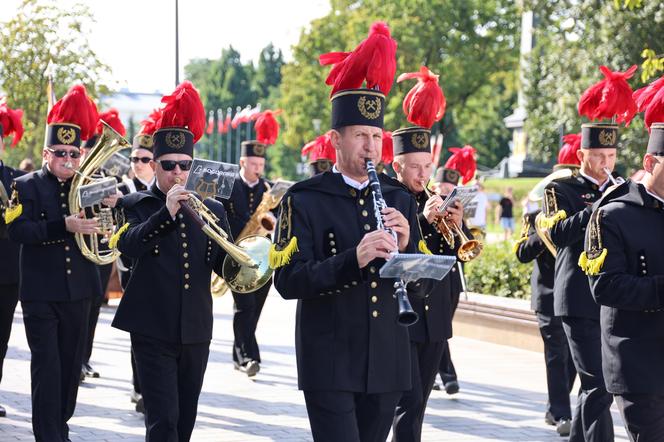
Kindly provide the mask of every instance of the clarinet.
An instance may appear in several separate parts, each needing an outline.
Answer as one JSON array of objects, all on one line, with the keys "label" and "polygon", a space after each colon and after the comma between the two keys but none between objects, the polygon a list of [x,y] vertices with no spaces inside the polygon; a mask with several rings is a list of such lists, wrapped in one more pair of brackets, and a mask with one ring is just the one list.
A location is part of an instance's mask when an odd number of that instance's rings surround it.
[{"label": "clarinet", "polygon": [[[369,184],[373,197],[375,219],[377,223],[377,229],[384,230],[390,234],[398,245],[396,232],[392,229],[384,227],[382,211],[387,205],[383,197],[379,180],[373,161],[369,158],[365,158],[365,162],[368,174]],[[418,314],[413,310],[407,295],[406,287],[403,280],[399,280],[394,283],[395,292],[394,296],[397,300],[399,309],[397,321],[400,325],[409,326],[418,321]],[[394,255],[399,252],[393,252]]]}]

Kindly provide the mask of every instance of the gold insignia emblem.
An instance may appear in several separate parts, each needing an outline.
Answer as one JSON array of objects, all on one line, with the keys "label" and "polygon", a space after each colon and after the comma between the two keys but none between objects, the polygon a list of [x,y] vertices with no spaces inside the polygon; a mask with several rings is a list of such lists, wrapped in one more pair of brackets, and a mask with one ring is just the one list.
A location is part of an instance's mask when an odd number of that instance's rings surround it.
[{"label": "gold insignia emblem", "polygon": [[56,137],[60,144],[67,145],[71,145],[76,139],[76,132],[74,128],[59,127],[56,133]]},{"label": "gold insignia emblem", "polygon": [[428,147],[429,143],[429,136],[427,133],[423,132],[417,132],[412,135],[411,140],[411,144],[416,148],[420,149],[424,149]]},{"label": "gold insignia emblem", "polygon": [[600,131],[599,136],[599,141],[601,145],[606,146],[611,146],[615,144],[616,142],[617,135],[616,131],[610,130],[604,130],[604,129]]},{"label": "gold insignia emblem", "polygon": [[259,155],[264,155],[265,153],[265,146],[261,144],[256,144],[255,146],[254,144],[253,150],[254,154]]},{"label": "gold insignia emblem", "polygon": [[331,169],[332,166],[332,162],[327,160],[319,160],[318,163],[318,170],[321,172],[325,172]]},{"label": "gold insignia emblem", "polygon": [[375,97],[375,99],[372,99],[366,96],[361,96],[358,101],[357,105],[360,112],[364,117],[371,120],[377,119],[381,114],[382,105],[381,101],[379,97]]},{"label": "gold insignia emblem", "polygon": [[138,143],[140,147],[148,148],[152,148],[154,143],[153,139],[151,136],[143,135],[138,137]]},{"label": "gold insignia emblem", "polygon": [[186,141],[184,133],[180,132],[168,132],[165,137],[165,142],[167,146],[173,149],[180,149],[184,146]]}]

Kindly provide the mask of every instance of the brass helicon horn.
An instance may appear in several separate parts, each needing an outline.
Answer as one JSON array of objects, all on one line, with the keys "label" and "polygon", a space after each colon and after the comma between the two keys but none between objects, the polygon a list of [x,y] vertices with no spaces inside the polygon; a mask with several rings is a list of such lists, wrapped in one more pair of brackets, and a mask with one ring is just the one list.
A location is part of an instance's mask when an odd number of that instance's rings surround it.
[{"label": "brass helicon horn", "polygon": [[[460,245],[457,254],[458,259],[464,262],[467,262],[478,257],[481,253],[483,249],[483,243],[476,239],[469,239],[462,229],[453,222],[447,220],[442,213],[437,214],[432,224],[434,225],[443,238],[448,244],[450,248],[454,248],[455,242],[455,236],[459,237]],[[427,183],[423,183],[424,191],[429,199],[432,195],[431,191],[427,187]]]},{"label": "brass helicon horn", "polygon": [[[199,199],[193,194],[189,194],[188,200],[180,202],[182,210],[200,227],[203,232],[220,246],[227,254],[222,267],[222,275],[224,280],[233,291],[240,293],[248,293],[259,289],[269,281],[273,271],[269,266],[268,254],[271,243],[268,238],[259,236],[249,236],[242,239],[237,245],[230,241],[228,235],[219,225],[219,218]],[[179,184],[179,179],[175,180]]]},{"label": "brass helicon horn", "polygon": [[[97,142],[85,157],[78,170],[74,170],[75,174],[72,181],[68,198],[70,215],[79,215],[84,209],[81,204],[78,188],[82,185],[91,183],[100,179],[100,169],[112,155],[126,148],[130,148],[131,144],[105,122],[101,121],[103,130]],[[114,262],[121,253],[116,249],[102,246],[121,224],[120,220],[115,220],[114,209],[106,207],[101,207],[93,210],[92,215],[99,219],[99,233],[88,234],[76,233],[75,240],[84,257],[99,265],[105,265]],[[68,163],[64,166],[73,170],[72,165]]]}]

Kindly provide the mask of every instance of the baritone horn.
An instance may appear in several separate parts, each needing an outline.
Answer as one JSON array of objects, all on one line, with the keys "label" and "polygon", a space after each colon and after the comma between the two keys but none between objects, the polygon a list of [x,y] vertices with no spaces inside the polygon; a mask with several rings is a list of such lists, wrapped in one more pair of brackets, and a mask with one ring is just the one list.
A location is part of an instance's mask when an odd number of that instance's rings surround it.
[{"label": "baritone horn", "polygon": [[[78,170],[74,170],[71,163],[67,162],[64,166],[75,171],[72,181],[68,200],[71,215],[78,215],[82,212],[89,212],[82,208],[78,188],[82,185],[109,178],[100,178],[100,169],[112,155],[126,148],[130,148],[131,144],[105,122],[101,121],[104,129],[97,142],[85,157]],[[98,218],[100,233],[87,234],[75,233],[75,240],[84,257],[98,265],[105,265],[110,264],[116,260],[120,253],[117,249],[102,246],[107,243],[109,238],[122,223],[121,219],[115,219],[120,215],[114,209],[107,207],[100,207],[91,209],[92,216]]]}]

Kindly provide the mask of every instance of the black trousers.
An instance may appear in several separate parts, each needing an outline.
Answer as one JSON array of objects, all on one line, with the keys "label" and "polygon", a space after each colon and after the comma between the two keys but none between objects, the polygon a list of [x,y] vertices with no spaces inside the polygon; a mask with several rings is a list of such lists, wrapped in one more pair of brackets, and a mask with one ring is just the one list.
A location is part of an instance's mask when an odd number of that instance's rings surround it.
[{"label": "black trousers", "polygon": [[563,327],[567,337],[573,361],[581,382],[581,386],[576,407],[574,411],[569,441],[574,442],[580,441],[593,442],[609,442],[614,440],[613,424],[610,409],[613,397],[606,391],[602,371],[600,324],[598,320],[569,317],[562,317]]},{"label": "black trousers", "polygon": [[92,351],[95,333],[101,306],[104,300],[106,290],[112,270],[112,264],[107,264],[109,265],[98,266],[102,290],[102,297],[97,297],[92,299],[88,321],[88,331],[83,358],[83,363],[88,363],[90,359]]},{"label": "black trousers", "polygon": [[11,284],[9,285],[0,285],[0,382],[2,378],[4,358],[5,358],[8,347],[8,342],[10,338],[14,314],[18,299],[18,284]]},{"label": "black trousers", "polygon": [[[441,381],[445,384],[457,380],[457,374],[452,360],[448,342],[446,341],[440,361],[439,370]],[[454,290],[451,294],[452,320],[457,309],[460,297],[460,292]]]},{"label": "black trousers", "polygon": [[411,342],[412,382],[412,390],[404,392],[396,408],[393,427],[393,442],[420,441],[423,422],[428,399],[432,390],[443,351],[447,344],[446,340],[429,343],[417,343]]},{"label": "black trousers", "polygon": [[540,312],[536,312],[540,333],[543,339],[547,384],[548,398],[547,411],[551,413],[556,420],[565,419],[571,419],[570,395],[576,376],[576,372],[565,333],[563,327],[561,318],[545,314]]},{"label": "black trousers", "polygon": [[208,359],[210,342],[195,344],[175,344],[131,333],[131,342],[134,353],[145,409],[146,442],[184,442],[189,441],[194,427],[197,414],[197,407]]},{"label": "black trousers", "polygon": [[261,288],[254,292],[243,294],[232,292],[234,303],[234,314],[233,319],[234,341],[233,361],[243,365],[250,360],[261,362],[260,353],[255,334],[257,326],[263,307],[272,284],[270,281]]},{"label": "black trousers", "polygon": [[130,356],[132,372],[132,380],[133,388],[135,392],[140,394],[141,393],[140,384],[138,377],[138,372],[137,372],[135,356],[133,348],[133,346],[130,346]]},{"label": "black trousers", "polygon": [[624,394],[622,395],[615,395],[615,399],[622,416],[626,430],[631,442],[657,442],[664,441],[664,396],[658,395],[636,394]]},{"label": "black trousers", "polygon": [[31,351],[32,426],[36,442],[57,441],[67,441],[69,429],[67,423],[74,413],[78,389],[84,343],[87,332],[87,322],[90,306],[90,299],[71,302],[58,302],[22,301],[23,316],[27,340]]},{"label": "black trousers", "polygon": [[388,436],[394,415],[394,410],[403,392],[395,392],[372,394],[336,391],[303,391],[314,442],[384,442]]}]

